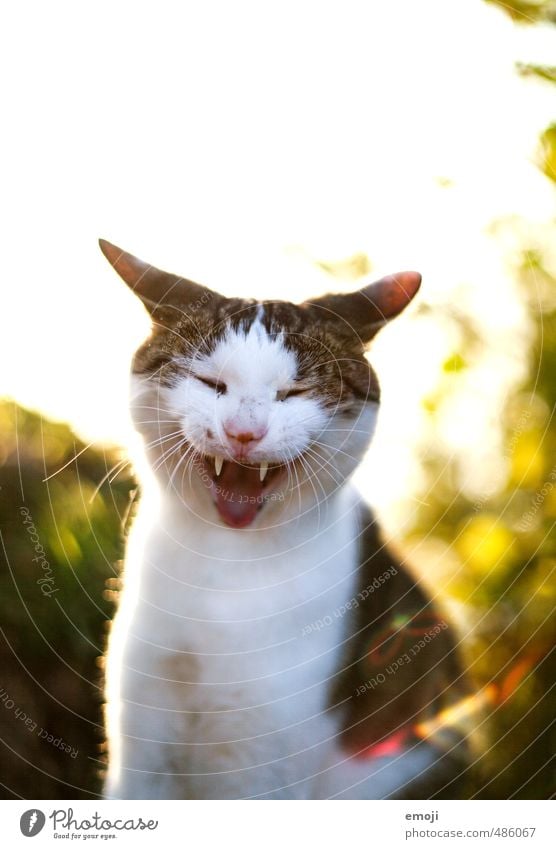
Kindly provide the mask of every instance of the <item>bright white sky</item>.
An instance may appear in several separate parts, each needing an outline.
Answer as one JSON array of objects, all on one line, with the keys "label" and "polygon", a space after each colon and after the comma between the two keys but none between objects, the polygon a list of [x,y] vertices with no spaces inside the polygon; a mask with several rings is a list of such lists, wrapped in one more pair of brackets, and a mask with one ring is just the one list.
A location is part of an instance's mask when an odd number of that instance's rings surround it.
[{"label": "bright white sky", "polygon": [[[479,0],[399,0],[394,3],[309,0],[169,2],[20,2],[5,8],[0,47],[5,148],[2,165],[2,300],[0,348],[0,392],[56,418],[67,419],[84,438],[122,442],[127,435],[127,370],[132,351],[147,329],[144,313],[101,256],[95,240],[101,235],[151,262],[229,293],[297,299],[342,284],[316,271],[312,259],[337,260],[359,251],[368,252],[377,275],[411,267],[424,273],[423,303],[461,303],[491,326],[496,354],[468,390],[477,403],[447,425],[446,438],[463,447],[484,430],[516,374],[526,341],[518,342],[522,316],[512,281],[504,271],[501,248],[484,232],[492,219],[513,213],[540,222],[553,214],[553,191],[532,164],[539,132],[554,118],[553,88],[515,75],[515,60],[554,63],[554,30],[516,27],[502,13]],[[420,399],[435,386],[440,365],[455,343],[439,323],[401,319],[378,342],[374,359],[384,387],[383,415],[373,457],[360,479],[373,499],[392,504],[419,467],[410,457],[422,422]]]}]

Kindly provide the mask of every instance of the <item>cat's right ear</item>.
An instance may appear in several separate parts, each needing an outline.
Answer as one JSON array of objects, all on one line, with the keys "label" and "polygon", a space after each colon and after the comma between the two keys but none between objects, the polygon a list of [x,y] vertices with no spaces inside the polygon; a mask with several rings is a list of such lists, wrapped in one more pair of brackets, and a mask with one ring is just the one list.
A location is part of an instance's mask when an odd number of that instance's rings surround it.
[{"label": "cat's right ear", "polygon": [[400,314],[416,295],[421,283],[421,274],[413,271],[406,271],[384,277],[355,292],[343,294],[329,294],[304,303],[300,306],[312,309],[317,308],[320,321],[332,320],[344,322],[355,331],[363,343],[367,344],[386,323]]},{"label": "cat's right ear", "polygon": [[140,299],[151,315],[158,322],[172,321],[176,319],[176,313],[187,314],[194,312],[220,295],[196,283],[161,270],[124,251],[120,248],[103,239],[99,239],[99,245],[103,254],[124,281]]}]

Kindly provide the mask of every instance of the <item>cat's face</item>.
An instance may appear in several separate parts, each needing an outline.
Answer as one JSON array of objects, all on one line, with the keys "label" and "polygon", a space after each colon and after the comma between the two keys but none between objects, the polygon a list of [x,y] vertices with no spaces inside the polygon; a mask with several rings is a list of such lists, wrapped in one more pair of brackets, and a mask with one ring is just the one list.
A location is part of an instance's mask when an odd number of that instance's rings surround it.
[{"label": "cat's face", "polygon": [[100,242],[103,252],[148,308],[154,322],[151,335],[136,353],[133,366],[132,411],[136,426],[144,438],[150,462],[165,490],[183,500],[184,509],[192,510],[205,520],[223,523],[234,528],[267,527],[323,503],[336,492],[360,462],[374,431],[379,398],[378,381],[364,354],[364,346],[386,320],[401,311],[418,289],[420,277],[412,271],[386,279],[351,295],[332,295],[297,305],[284,302],[260,302],[231,299],[147,265],[106,242]]}]

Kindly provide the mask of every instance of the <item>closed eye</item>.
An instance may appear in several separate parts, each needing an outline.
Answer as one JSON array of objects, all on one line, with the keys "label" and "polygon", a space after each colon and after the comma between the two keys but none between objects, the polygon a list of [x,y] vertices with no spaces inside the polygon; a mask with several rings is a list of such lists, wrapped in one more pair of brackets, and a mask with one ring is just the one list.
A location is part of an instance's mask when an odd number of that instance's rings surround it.
[{"label": "closed eye", "polygon": [[202,377],[198,375],[195,375],[196,379],[207,386],[211,388],[218,394],[225,394],[227,390],[226,384],[221,381],[215,380],[211,378]]},{"label": "closed eye", "polygon": [[279,390],[276,397],[278,401],[284,401],[289,398],[295,397],[307,394],[311,391],[312,387],[303,386],[301,387],[293,387],[289,389]]}]

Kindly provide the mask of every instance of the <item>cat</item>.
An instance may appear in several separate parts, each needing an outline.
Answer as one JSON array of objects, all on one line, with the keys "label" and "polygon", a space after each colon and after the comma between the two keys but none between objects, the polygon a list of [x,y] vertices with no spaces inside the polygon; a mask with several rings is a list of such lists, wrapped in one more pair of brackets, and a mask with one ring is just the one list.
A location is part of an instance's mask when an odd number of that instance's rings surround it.
[{"label": "cat", "polygon": [[109,639],[106,669],[106,718],[109,756],[105,798],[154,799],[346,799],[455,797],[462,792],[466,746],[455,732],[440,740],[426,734],[427,723],[467,692],[453,629],[402,559],[385,546],[373,514],[349,481],[373,437],[380,398],[379,382],[366,357],[366,348],[380,328],[402,311],[418,292],[422,277],[414,271],[392,275],[350,294],[328,294],[300,304],[228,298],[188,280],[157,269],[101,239],[101,251],[151,314],[152,333],[133,356],[130,411],[145,448],[139,467],[142,494],[127,544],[121,599]]}]

